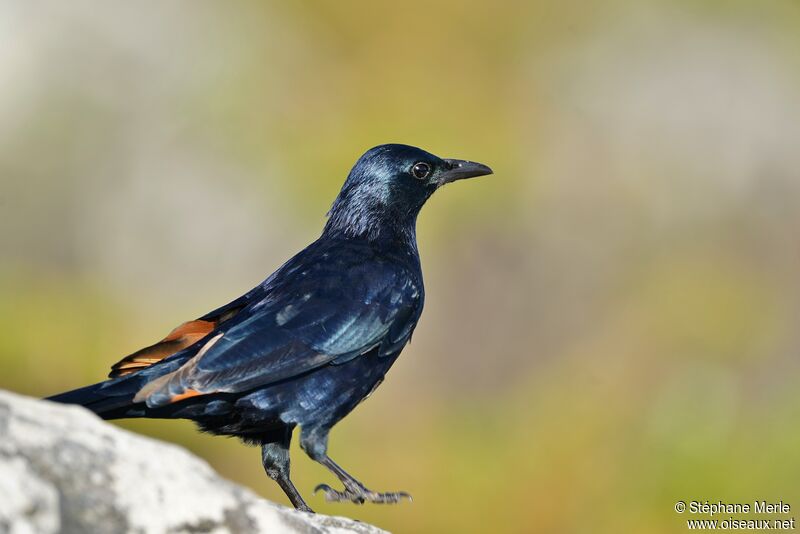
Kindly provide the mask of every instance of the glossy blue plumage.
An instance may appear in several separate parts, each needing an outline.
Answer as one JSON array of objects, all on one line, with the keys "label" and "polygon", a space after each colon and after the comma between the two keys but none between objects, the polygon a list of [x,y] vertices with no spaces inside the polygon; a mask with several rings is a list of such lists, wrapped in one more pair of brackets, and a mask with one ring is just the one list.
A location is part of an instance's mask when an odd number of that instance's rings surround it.
[{"label": "glossy blue plumage", "polygon": [[[308,420],[298,418],[297,412],[284,413],[285,403],[270,403],[269,396],[275,395],[285,399],[295,386],[307,400],[307,381],[313,381],[320,368],[340,366],[344,369],[333,372],[345,386],[339,392],[336,383],[323,380],[316,392],[319,397],[329,397],[330,420],[325,422],[332,424],[346,414],[352,402],[347,397],[351,390],[347,383],[352,380],[368,380],[361,365],[347,363],[371,353],[370,364],[384,370],[373,379],[380,380],[395,356],[409,340],[421,312],[424,298],[421,273],[416,253],[398,253],[373,242],[340,238],[326,239],[321,238],[288,262],[249,295],[246,306],[232,319],[210,333],[206,339],[212,339],[222,332],[222,337],[190,367],[186,366],[146,399],[147,408],[154,409],[170,405],[170,399],[190,389],[210,393],[243,393],[255,390],[243,403],[231,403],[228,414],[244,421],[238,427],[229,420],[225,422],[226,433],[255,433],[263,429],[263,423],[277,420],[285,423],[308,424]],[[174,360],[189,361],[203,345],[202,340],[191,350],[175,356]],[[205,428],[216,432],[215,421],[207,421],[201,416],[192,416]],[[155,366],[149,370],[150,380],[161,374]],[[250,409],[256,399],[260,399],[257,412]],[[367,392],[375,384],[366,384]],[[288,381],[302,375],[302,380]]]},{"label": "glossy blue plumage", "polygon": [[[297,508],[309,509],[288,478],[288,441],[295,426],[301,426],[301,444],[309,455],[336,473],[345,485],[344,493],[327,488],[328,497],[395,502],[401,494],[373,494],[326,457],[328,430],[376,388],[411,337],[423,308],[424,290],[414,228],[420,208],[435,190],[453,180],[492,173],[488,166],[457,160],[444,160],[417,148],[403,145],[383,145],[366,152],[354,166],[332,206],[322,235],[247,294],[191,323],[202,332],[200,340],[189,343],[178,334],[129,357],[115,366],[117,378],[53,397],[57,401],[83,404],[105,418],[133,417],[186,418],[196,421],[204,430],[262,444],[266,472],[280,484]],[[179,351],[152,363],[141,359],[172,346]]]}]

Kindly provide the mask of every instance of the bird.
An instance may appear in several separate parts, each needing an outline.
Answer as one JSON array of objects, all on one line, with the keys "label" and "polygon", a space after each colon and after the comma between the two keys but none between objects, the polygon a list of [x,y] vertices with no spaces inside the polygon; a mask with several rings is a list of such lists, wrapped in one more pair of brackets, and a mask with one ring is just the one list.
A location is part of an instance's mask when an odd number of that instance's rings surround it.
[{"label": "bird", "polygon": [[425,295],[415,225],[421,208],[434,192],[453,181],[493,174],[491,167],[471,161],[441,158],[419,148],[401,144],[384,144],[370,149],[357,160],[330,209],[321,236],[278,268],[275,272],[244,295],[196,319],[181,324],[160,341],[123,358],[113,366],[107,380],[49,397],[50,401],[83,406],[104,419],[137,418],[188,419],[210,434],[237,437],[247,444],[260,446],[263,468],[298,510],[313,512],[291,480],[289,450],[294,429],[298,426],[301,449],[313,460],[327,467],[341,482],[342,490],[321,483],[314,492],[323,491],[328,501],[392,503],[411,498],[407,492],[373,492],[332,460],[327,453],[329,430],[375,390],[409,341],[421,316]]}]

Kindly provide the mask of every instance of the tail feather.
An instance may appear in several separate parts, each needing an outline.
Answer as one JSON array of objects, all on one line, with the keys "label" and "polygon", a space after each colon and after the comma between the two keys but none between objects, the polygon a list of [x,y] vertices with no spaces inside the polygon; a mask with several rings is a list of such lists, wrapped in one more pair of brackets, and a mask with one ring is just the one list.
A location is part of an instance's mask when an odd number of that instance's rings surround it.
[{"label": "tail feather", "polygon": [[104,419],[112,419],[132,416],[130,409],[134,403],[133,398],[135,392],[113,395],[109,395],[108,391],[102,387],[107,382],[101,382],[87,386],[48,397],[44,400],[65,404],[73,404],[82,406],[92,411]]},{"label": "tail feather", "polygon": [[193,353],[188,353],[181,357],[172,357],[137,372],[132,373],[48,397],[45,400],[66,404],[82,405],[104,419],[111,419],[137,417],[173,417],[173,410],[154,410],[148,409],[145,403],[135,400],[136,394],[150,381],[164,374],[170,373],[180,367]]}]

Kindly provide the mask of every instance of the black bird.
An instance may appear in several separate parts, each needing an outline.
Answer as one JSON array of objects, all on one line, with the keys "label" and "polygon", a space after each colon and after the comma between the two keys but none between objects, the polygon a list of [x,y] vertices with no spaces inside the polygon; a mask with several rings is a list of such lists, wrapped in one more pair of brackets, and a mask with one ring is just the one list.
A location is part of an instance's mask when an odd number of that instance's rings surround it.
[{"label": "black bird", "polygon": [[311,511],[289,477],[289,444],[294,427],[301,425],[300,443],[305,453],[334,473],[345,487],[340,491],[320,484],[329,501],[392,503],[409,496],[404,492],[374,493],[336,464],[327,454],[328,431],[381,383],[385,375],[411,337],[423,309],[424,291],[415,227],[419,210],[436,189],[456,180],[491,174],[489,166],[467,161],[441,158],[412,146],[389,144],[370,149],[356,162],[333,205],[321,236],[248,293],[198,319],[181,324],[160,342],[131,354],[113,366],[108,380],[48,398],[53,401],[83,405],[105,419],[140,417],[157,418],[183,418],[195,421],[203,431],[236,437],[262,447],[262,462],[268,476],[277,482],[297,509]]}]

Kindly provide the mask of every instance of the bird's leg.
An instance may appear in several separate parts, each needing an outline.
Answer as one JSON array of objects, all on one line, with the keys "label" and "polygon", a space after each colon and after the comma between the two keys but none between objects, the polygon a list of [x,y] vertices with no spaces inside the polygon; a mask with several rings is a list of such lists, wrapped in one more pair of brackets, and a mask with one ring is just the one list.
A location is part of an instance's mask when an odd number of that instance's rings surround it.
[{"label": "bird's leg", "polygon": [[338,491],[325,484],[318,485],[315,489],[315,493],[320,490],[324,492],[327,501],[350,501],[357,504],[362,504],[366,502],[379,503],[396,503],[405,498],[411,500],[411,496],[405,492],[390,492],[382,493],[371,491],[332,460],[327,454],[328,429],[315,428],[309,429],[303,428],[301,434],[301,447],[311,458],[324,466],[337,476],[344,486],[344,491]]},{"label": "bird's leg", "polygon": [[262,445],[262,460],[263,466],[268,476],[279,484],[295,508],[302,511],[313,513],[312,509],[306,503],[289,477],[290,465],[289,449],[293,427],[286,427],[267,435]]}]

